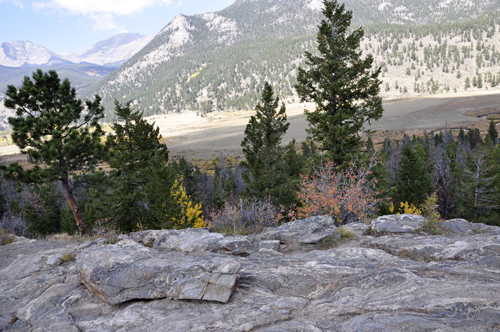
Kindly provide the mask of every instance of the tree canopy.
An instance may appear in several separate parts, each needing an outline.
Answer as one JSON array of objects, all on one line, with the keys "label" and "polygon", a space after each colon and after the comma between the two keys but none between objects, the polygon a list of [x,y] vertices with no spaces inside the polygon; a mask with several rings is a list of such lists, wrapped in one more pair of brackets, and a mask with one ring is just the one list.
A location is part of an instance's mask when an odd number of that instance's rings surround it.
[{"label": "tree canopy", "polygon": [[382,98],[378,96],[381,82],[378,78],[381,69],[372,70],[373,56],[370,54],[364,58],[359,48],[363,33],[362,27],[350,33],[347,32],[352,18],[352,12],[346,11],[344,4],[340,5],[335,1],[323,0],[324,7],[323,12],[325,18],[320,22],[317,38],[319,55],[314,55],[309,52],[305,52],[307,69],[299,67],[296,88],[302,102],[311,101],[316,103],[316,108],[313,112],[305,111],[310,125],[308,132],[310,138],[320,144],[320,149],[325,152],[330,160],[338,164],[348,163],[351,155],[359,151],[363,145],[360,134],[365,123],[382,118]]},{"label": "tree canopy", "polygon": [[104,109],[100,106],[101,99],[97,94],[93,101],[86,100],[85,104],[76,97],[76,91],[67,79],[62,82],[55,71],[44,72],[39,69],[33,72],[32,79],[26,76],[21,86],[17,88],[12,85],[8,86],[4,103],[5,107],[16,110],[16,116],[8,119],[9,123],[12,127],[12,139],[17,146],[34,161],[35,166],[25,170],[17,163],[9,165],[4,175],[9,178],[28,183],[42,183],[52,182],[57,180],[61,182],[64,193],[70,205],[81,235],[85,235],[87,230],[70,185],[71,176],[79,172],[87,172],[94,168],[98,162],[102,160],[106,151],[105,146],[100,142],[104,133],[98,121],[103,117]]}]

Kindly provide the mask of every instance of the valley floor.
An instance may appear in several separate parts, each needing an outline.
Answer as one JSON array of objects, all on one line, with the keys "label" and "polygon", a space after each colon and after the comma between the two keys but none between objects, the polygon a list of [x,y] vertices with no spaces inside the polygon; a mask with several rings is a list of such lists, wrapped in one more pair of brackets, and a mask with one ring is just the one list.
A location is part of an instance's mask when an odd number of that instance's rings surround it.
[{"label": "valley floor", "polygon": [[[405,130],[409,134],[425,130],[431,131],[447,128],[457,128],[477,125],[485,119],[465,116],[465,112],[488,108],[500,109],[500,89],[485,91],[476,91],[456,93],[448,93],[421,97],[389,99],[384,100],[384,116],[380,121],[372,123],[369,129],[376,130],[375,141],[380,140],[388,136],[389,132]],[[165,140],[173,156],[187,156],[191,159],[200,159],[205,160],[219,155],[236,157],[242,154],[240,144],[244,136],[245,127],[254,111],[240,111],[238,112],[216,112],[210,113],[205,117],[199,117],[193,112],[152,116],[147,118],[150,122],[155,122]],[[307,135],[305,131],[308,125],[303,109],[314,110],[314,104],[295,104],[287,105],[288,120],[292,124],[282,143],[289,143],[294,137],[297,142],[305,141]],[[1,162],[7,163],[17,160],[24,161],[26,156],[12,156],[20,152],[18,148],[12,145],[0,147]]]}]

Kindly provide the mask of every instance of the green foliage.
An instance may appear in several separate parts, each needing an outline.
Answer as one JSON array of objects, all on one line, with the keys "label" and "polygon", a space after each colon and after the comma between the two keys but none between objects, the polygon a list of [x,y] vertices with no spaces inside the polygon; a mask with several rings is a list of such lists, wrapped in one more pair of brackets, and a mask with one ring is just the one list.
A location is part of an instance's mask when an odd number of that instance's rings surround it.
[{"label": "green foliage", "polygon": [[251,117],[245,131],[245,136],[241,144],[246,160],[240,164],[248,169],[241,175],[247,184],[244,192],[245,196],[261,200],[271,196],[276,204],[288,206],[292,205],[296,199],[296,187],[298,175],[300,171],[300,164],[298,156],[295,150],[295,140],[285,147],[279,145],[289,126],[287,120],[285,104],[282,104],[278,112],[279,98],[274,98],[272,88],[266,81],[262,95],[262,103],[256,106],[256,115]]},{"label": "green foliage", "polygon": [[[66,233],[70,235],[73,235],[78,233],[78,228],[74,221],[74,217],[70,207],[69,204],[66,204],[62,207],[60,215],[61,217],[60,228],[60,232],[62,233]],[[84,213],[84,218],[87,219],[85,215]],[[91,231],[91,224],[89,228]]]},{"label": "green foliage", "polygon": [[[38,199],[24,207],[24,214],[25,218],[28,222],[28,228],[31,234],[46,235],[56,233],[61,230],[61,201],[64,199],[54,183],[49,183],[42,185],[37,185],[32,188],[32,194]],[[76,227],[73,216],[72,220],[72,224]]]},{"label": "green foliage", "polygon": [[204,227],[204,222],[201,213],[201,204],[195,204],[186,193],[182,185],[177,179],[177,173],[171,165],[165,165],[160,156],[155,156],[152,160],[148,168],[144,171],[146,176],[155,180],[149,181],[145,184],[145,190],[146,200],[149,211],[149,218],[140,224],[140,229],[164,229],[173,228]]},{"label": "green foliage", "polygon": [[495,122],[492,120],[491,119],[489,126],[488,133],[491,140],[494,146],[495,145],[496,145],[498,138],[498,131],[496,128]]},{"label": "green foliage", "polygon": [[381,68],[372,71],[373,57],[370,53],[364,58],[359,50],[360,42],[363,36],[363,30],[359,28],[348,35],[348,30],[352,17],[352,12],[345,11],[345,5],[338,5],[337,1],[329,1],[325,0],[323,12],[325,19],[321,21],[317,38],[319,56],[314,55],[309,52],[305,51],[307,69],[299,68],[298,72],[296,90],[302,102],[311,101],[316,102],[316,109],[312,112],[306,112],[310,127],[308,131],[309,137],[320,144],[320,149],[325,152],[332,162],[340,165],[345,164],[362,148],[362,142],[360,134],[364,124],[373,120],[377,120],[383,115],[382,100],[378,95],[381,82],[378,78]]},{"label": "green foliage", "polygon": [[122,232],[129,232],[135,229],[137,224],[147,224],[147,215],[145,204],[145,192],[143,188],[146,184],[154,179],[146,176],[144,170],[150,167],[153,158],[157,157],[166,163],[168,159],[168,151],[166,146],[160,143],[159,129],[142,118],[142,112],[134,111],[130,106],[130,102],[123,106],[115,100],[115,112],[118,122],[112,125],[114,134],[108,136],[107,144],[110,149],[110,157],[107,161],[113,170],[110,175],[112,182],[110,190],[114,193],[109,203],[110,219]]},{"label": "green foliage", "polygon": [[399,206],[399,203],[407,202],[409,205],[420,206],[424,201],[426,197],[432,193],[433,189],[433,185],[432,180],[422,159],[417,153],[411,144],[407,143],[403,148],[401,152],[401,158],[399,162],[399,171],[397,175],[397,181],[395,195],[395,201]]},{"label": "green foliage", "polygon": [[498,207],[498,201],[495,201],[495,197],[498,197],[499,188],[495,186],[498,173],[494,172],[499,168],[494,164],[489,163],[495,159],[488,158],[488,151],[483,147],[477,147],[467,156],[466,165],[461,178],[461,185],[457,207],[457,212],[467,220],[475,222],[486,222],[494,209]]},{"label": "green foliage", "polygon": [[441,217],[438,211],[438,197],[436,193],[433,193],[427,197],[423,203],[420,208],[422,213],[421,215],[427,219],[427,221],[423,227],[422,230],[427,233],[433,235],[438,235],[443,232],[439,226],[439,222],[441,221]]},{"label": "green foliage", "polygon": [[0,229],[0,245],[4,245],[9,244],[15,241],[15,237],[7,231],[4,229]]},{"label": "green foliage", "polygon": [[354,237],[354,232],[349,228],[345,227],[341,227],[337,229],[340,234],[340,238],[343,242],[344,241],[348,240]]},{"label": "green foliage", "polygon": [[62,262],[66,262],[74,260],[74,257],[69,253],[64,254],[61,258]]},{"label": "green foliage", "polygon": [[44,73],[39,69],[32,74],[33,80],[26,76],[20,89],[9,84],[4,104],[7,108],[16,110],[16,117],[9,117],[9,123],[12,127],[12,139],[18,147],[34,161],[35,165],[32,169],[23,170],[19,164],[15,163],[6,168],[5,177],[28,183],[44,183],[56,181],[61,181],[64,193],[72,208],[81,235],[85,235],[87,231],[69,183],[71,176],[79,172],[91,170],[103,157],[105,153],[105,146],[100,142],[104,133],[98,121],[103,117],[104,110],[100,105],[100,97],[96,95],[94,101],[87,100],[84,106],[81,100],[76,98],[76,91],[67,79],[61,83],[56,71]]},{"label": "green foliage", "polygon": [[171,165],[176,172],[178,176],[181,180],[185,191],[187,195],[191,197],[191,199],[198,200],[197,196],[198,184],[198,178],[201,174],[200,169],[196,166],[189,162],[183,157],[181,157],[178,162],[174,159],[171,163]]}]

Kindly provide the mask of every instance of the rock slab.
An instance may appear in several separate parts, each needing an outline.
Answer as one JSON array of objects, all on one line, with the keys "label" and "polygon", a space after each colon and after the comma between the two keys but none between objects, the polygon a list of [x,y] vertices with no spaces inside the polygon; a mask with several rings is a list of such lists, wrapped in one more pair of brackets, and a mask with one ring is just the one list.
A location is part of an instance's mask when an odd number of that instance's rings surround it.
[{"label": "rock slab", "polygon": [[381,216],[373,220],[370,226],[372,232],[377,233],[409,233],[414,232],[418,230],[423,227],[427,219],[421,216],[409,214],[398,214],[392,215]]},{"label": "rock slab", "polygon": [[76,261],[82,283],[96,295],[109,304],[117,304],[136,299],[191,299],[222,302],[227,303],[238,285],[240,264],[233,259],[207,255],[194,257],[175,252],[163,253],[141,245],[132,240],[123,240],[114,245],[94,245],[84,249],[78,255]]},{"label": "rock slab", "polygon": [[278,240],[282,243],[288,244],[290,243],[313,244],[318,244],[320,241],[332,236],[336,239],[340,238],[340,235],[337,231],[334,221],[331,216],[314,216],[302,220],[298,220],[286,223],[276,228],[269,229],[257,236],[257,239],[265,241],[272,240]]}]

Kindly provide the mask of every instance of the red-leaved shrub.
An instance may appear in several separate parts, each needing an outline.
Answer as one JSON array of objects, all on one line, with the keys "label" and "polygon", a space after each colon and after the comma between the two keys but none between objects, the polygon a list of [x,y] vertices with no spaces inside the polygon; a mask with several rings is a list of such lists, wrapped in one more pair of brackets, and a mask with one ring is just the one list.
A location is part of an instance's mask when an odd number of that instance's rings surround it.
[{"label": "red-leaved shrub", "polygon": [[298,196],[302,204],[292,213],[287,216],[293,219],[301,219],[318,215],[330,215],[335,220],[337,224],[345,224],[364,220],[368,216],[377,213],[377,205],[381,199],[376,198],[378,191],[374,188],[378,180],[370,176],[372,167],[376,164],[375,160],[371,160],[367,167],[360,167],[351,163],[347,169],[340,169],[327,159],[326,164],[316,167],[312,176],[301,176],[300,191]]}]

